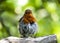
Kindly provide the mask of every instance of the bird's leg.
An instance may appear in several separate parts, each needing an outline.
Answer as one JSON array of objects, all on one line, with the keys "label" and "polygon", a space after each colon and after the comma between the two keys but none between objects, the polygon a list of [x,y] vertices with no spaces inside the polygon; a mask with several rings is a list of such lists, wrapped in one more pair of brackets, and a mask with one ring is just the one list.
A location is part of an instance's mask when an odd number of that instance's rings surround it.
[{"label": "bird's leg", "polygon": [[33,34],[29,35],[33,38],[36,38],[35,34],[31,35]]},{"label": "bird's leg", "polygon": [[28,38],[28,35],[22,35],[21,38]]}]

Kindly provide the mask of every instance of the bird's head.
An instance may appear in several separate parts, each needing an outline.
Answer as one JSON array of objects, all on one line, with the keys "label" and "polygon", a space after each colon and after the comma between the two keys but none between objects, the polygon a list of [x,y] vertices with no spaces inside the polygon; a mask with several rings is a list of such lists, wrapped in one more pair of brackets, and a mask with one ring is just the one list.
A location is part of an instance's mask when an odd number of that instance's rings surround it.
[{"label": "bird's head", "polygon": [[28,10],[25,10],[25,14],[32,14],[32,11],[30,9],[26,9]]}]

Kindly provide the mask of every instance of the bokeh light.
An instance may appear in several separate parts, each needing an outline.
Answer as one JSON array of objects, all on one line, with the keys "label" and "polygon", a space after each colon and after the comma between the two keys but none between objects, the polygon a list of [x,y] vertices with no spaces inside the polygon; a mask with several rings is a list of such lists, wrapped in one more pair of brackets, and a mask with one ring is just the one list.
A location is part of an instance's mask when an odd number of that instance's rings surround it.
[{"label": "bokeh light", "polygon": [[19,6],[23,6],[27,4],[28,2],[28,0],[17,0],[17,5]]}]

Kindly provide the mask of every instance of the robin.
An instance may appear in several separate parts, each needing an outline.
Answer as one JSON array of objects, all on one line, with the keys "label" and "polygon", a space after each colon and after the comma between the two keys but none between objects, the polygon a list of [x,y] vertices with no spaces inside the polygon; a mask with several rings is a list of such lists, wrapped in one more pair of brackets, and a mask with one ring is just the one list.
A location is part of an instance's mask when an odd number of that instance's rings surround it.
[{"label": "robin", "polygon": [[19,31],[22,36],[21,37],[27,38],[28,37],[35,34],[37,30],[37,25],[36,20],[33,15],[31,10],[29,9],[25,10],[25,11],[24,15],[20,18],[19,23]]}]

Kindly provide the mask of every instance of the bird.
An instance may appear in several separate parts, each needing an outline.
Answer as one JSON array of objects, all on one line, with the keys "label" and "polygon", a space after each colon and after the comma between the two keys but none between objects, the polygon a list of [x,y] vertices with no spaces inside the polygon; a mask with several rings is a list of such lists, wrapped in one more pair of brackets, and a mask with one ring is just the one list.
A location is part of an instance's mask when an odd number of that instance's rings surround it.
[{"label": "bird", "polygon": [[21,35],[21,37],[25,38],[32,37],[37,31],[37,26],[36,19],[33,15],[32,10],[28,9],[26,9],[23,16],[19,19],[19,32]]}]

